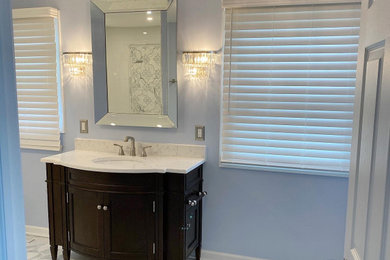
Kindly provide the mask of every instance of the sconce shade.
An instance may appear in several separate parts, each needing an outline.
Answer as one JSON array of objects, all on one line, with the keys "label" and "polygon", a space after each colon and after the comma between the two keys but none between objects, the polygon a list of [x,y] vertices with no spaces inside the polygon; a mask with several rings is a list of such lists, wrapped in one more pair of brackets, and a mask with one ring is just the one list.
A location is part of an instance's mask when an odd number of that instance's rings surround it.
[{"label": "sconce shade", "polygon": [[205,79],[209,77],[211,66],[215,61],[215,53],[211,51],[203,51],[201,52],[183,52],[182,59],[182,61],[185,67],[186,71],[186,76],[187,76],[192,79]]},{"label": "sconce shade", "polygon": [[92,53],[90,52],[64,52],[63,55],[64,61],[64,65],[68,67],[69,71],[72,76],[83,76],[85,75],[86,67],[92,64]]}]

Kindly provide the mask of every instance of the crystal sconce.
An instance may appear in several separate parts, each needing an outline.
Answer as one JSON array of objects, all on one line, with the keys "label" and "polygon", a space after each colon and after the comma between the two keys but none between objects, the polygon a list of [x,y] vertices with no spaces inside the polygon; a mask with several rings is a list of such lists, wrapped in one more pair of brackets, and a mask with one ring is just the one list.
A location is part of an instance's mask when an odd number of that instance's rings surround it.
[{"label": "crystal sconce", "polygon": [[211,67],[215,62],[215,52],[209,51],[201,51],[197,52],[183,52],[182,59],[186,72],[186,76],[190,78],[191,79],[208,79],[208,78],[210,74]]},{"label": "crystal sconce", "polygon": [[64,52],[63,54],[64,62],[65,66],[69,68],[69,71],[71,75],[76,77],[85,76],[86,71],[87,67],[91,65],[92,63],[92,53],[88,52]]}]

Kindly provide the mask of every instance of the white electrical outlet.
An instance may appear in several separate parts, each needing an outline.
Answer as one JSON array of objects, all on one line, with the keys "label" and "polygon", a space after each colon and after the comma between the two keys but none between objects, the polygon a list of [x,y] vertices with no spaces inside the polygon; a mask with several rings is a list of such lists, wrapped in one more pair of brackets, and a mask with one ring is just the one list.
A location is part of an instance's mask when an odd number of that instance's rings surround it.
[{"label": "white electrical outlet", "polygon": [[204,141],[205,139],[205,126],[195,126],[195,140],[200,141]]},{"label": "white electrical outlet", "polygon": [[80,133],[88,133],[88,120],[80,120]]}]

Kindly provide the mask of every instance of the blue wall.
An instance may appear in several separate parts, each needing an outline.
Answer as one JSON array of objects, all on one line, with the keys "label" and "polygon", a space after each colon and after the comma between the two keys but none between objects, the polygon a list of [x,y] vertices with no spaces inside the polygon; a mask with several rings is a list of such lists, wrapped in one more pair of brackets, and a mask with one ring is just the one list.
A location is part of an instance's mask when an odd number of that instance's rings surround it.
[{"label": "blue wall", "polygon": [[[104,127],[93,125],[93,94],[91,80],[75,81],[65,76],[64,81],[66,121],[66,133],[63,137],[64,151],[73,150],[74,137],[120,139],[127,135],[131,135],[142,141],[147,141],[202,144],[193,140],[195,125],[206,125],[206,144],[208,148],[208,156],[204,171],[206,189],[209,193],[204,205],[204,249],[275,260],[340,260],[343,256],[343,248],[348,180],[343,178],[274,173],[227,169],[218,167],[220,82],[220,66],[216,66],[209,83],[191,82],[183,78],[182,66],[179,66],[179,114],[178,129],[154,129],[123,127]],[[220,0],[179,0],[178,37],[178,49],[183,50],[219,50],[222,45],[222,11]],[[15,8],[38,6],[52,6],[60,9],[61,15],[63,51],[91,50],[89,4],[89,0],[13,0]],[[24,150],[22,154],[25,189],[26,219],[28,225],[47,226],[45,174],[45,167],[38,159],[51,153]],[[88,119],[90,123],[90,134],[79,134],[79,119]]]}]

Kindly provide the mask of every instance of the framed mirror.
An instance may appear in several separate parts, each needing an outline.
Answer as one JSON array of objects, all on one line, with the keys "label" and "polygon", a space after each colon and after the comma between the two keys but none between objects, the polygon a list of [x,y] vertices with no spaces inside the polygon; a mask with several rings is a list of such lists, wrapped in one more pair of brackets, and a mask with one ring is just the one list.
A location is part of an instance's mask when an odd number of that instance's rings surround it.
[{"label": "framed mirror", "polygon": [[95,122],[99,125],[106,125],[177,128],[177,70],[176,66],[177,58],[177,21],[177,0],[120,0],[116,1],[98,0],[91,0],[91,17],[92,35],[94,98],[95,106]]}]

